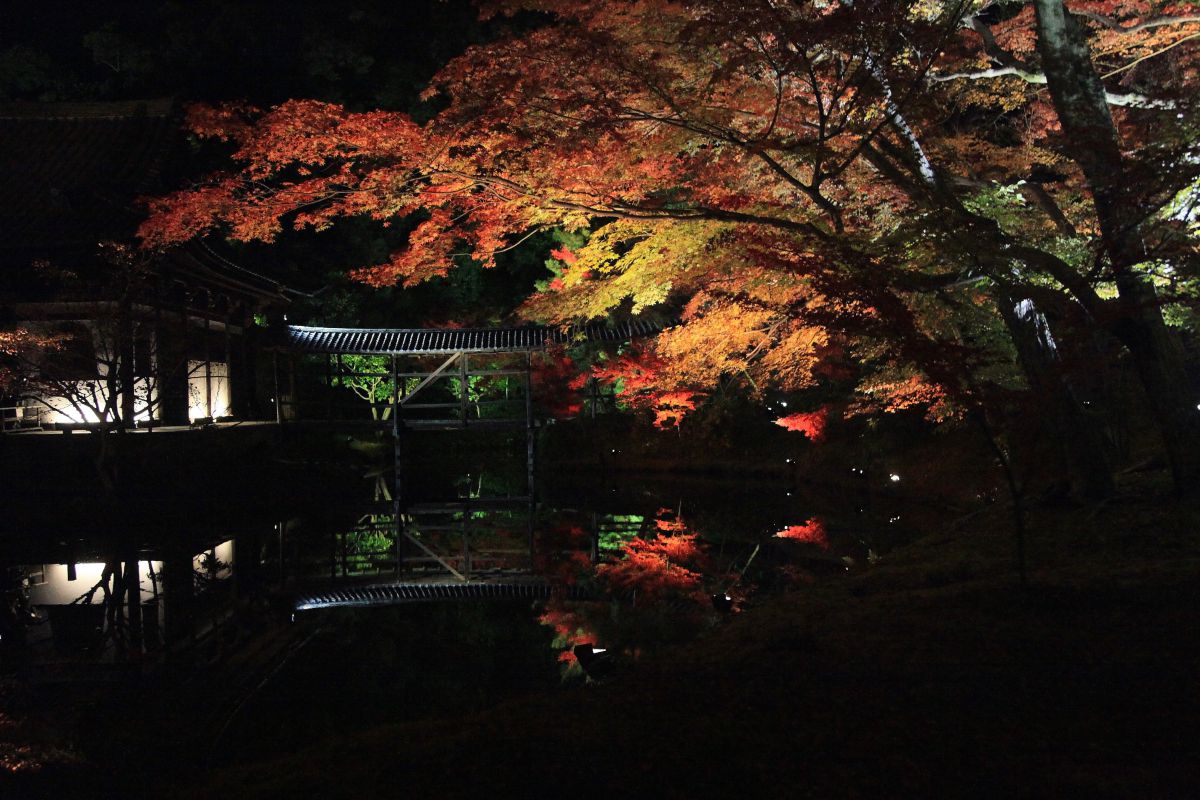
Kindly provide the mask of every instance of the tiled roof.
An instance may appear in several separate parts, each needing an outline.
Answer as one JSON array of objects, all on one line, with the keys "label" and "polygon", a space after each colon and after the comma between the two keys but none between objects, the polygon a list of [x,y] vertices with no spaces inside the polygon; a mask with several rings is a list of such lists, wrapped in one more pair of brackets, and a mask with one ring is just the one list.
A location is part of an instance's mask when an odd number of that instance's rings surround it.
[{"label": "tiled roof", "polygon": [[294,609],[299,611],[323,608],[396,605],[419,602],[442,602],[454,600],[544,599],[565,589],[568,599],[591,599],[590,592],[577,586],[553,588],[546,583],[522,582],[426,583],[396,583],[336,588],[323,592],[298,596],[294,602]]},{"label": "tiled roof", "polygon": [[529,326],[525,327],[454,329],[377,329],[288,326],[286,330],[286,346],[295,352],[388,355],[428,355],[461,352],[507,352],[540,350],[551,344],[566,344],[578,342],[618,342],[656,334],[662,330],[662,325],[648,321],[638,320],[613,326],[601,324],[577,326],[564,330],[552,327]]},{"label": "tiled roof", "polygon": [[285,304],[290,301],[290,290],[278,281],[246,269],[217,252],[207,241],[197,239],[168,251],[165,257],[170,274],[182,277],[218,292],[240,297],[252,297],[266,305]]},{"label": "tiled roof", "polygon": [[93,248],[98,240],[129,238],[140,217],[133,207],[136,197],[164,189],[159,180],[178,126],[170,100],[130,103],[0,103],[0,201],[0,248],[15,249],[59,248],[77,246]]}]

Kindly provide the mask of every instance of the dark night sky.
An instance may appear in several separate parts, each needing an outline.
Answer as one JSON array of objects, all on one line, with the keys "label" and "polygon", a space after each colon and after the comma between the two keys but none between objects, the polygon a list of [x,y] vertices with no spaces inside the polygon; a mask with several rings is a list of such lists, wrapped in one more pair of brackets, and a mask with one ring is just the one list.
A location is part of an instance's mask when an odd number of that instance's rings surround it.
[{"label": "dark night sky", "polygon": [[[244,101],[264,107],[291,98],[314,98],[342,104],[353,110],[378,108],[409,112],[419,119],[436,109],[417,97],[437,68],[470,44],[493,37],[511,20],[480,24],[469,0],[290,0],[152,0],[76,3],[51,1],[6,3],[0,9],[0,101],[105,101],[172,97],[179,101]],[[406,225],[384,229],[373,222],[350,220],[328,233],[288,233],[273,245],[227,243],[229,254],[240,263],[304,290],[325,289],[310,308],[295,309],[300,316],[337,323],[416,324],[439,319],[505,315],[543,274],[546,248],[532,245],[506,258],[500,269],[484,272],[472,264],[416,290],[375,290],[346,282],[345,270],[385,260],[390,252],[404,245]],[[174,183],[226,166],[226,145],[193,141]]]},{"label": "dark night sky", "polygon": [[380,107],[411,111],[417,92],[435,69],[467,44],[488,34],[465,0],[315,2],[267,0],[143,0],[126,2],[8,2],[0,16],[0,100],[128,99],[170,95],[184,99],[243,100],[266,105],[291,97],[316,97],[359,107]]}]

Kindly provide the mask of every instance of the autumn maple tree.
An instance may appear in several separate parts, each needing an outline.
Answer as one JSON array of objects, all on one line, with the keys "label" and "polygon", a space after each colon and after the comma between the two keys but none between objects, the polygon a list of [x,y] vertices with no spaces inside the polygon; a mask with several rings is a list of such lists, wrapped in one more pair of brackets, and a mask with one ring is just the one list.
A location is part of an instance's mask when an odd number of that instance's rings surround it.
[{"label": "autumn maple tree", "polygon": [[526,317],[553,324],[664,309],[679,319],[642,353],[657,382],[644,391],[659,412],[683,411],[722,378],[792,390],[813,386],[849,364],[860,385],[859,407],[971,407],[988,364],[1015,359],[1028,386],[1043,396],[1088,494],[1112,491],[1105,453],[1065,374],[1068,324],[1121,343],[1098,358],[1127,358],[1142,380],[1180,489],[1191,490],[1200,474],[1200,424],[1176,339],[1164,322],[1163,306],[1188,304],[1196,276],[1196,92],[1200,20],[1191,4],[1097,0],[996,3],[901,0],[802,2],[507,0],[480,4],[485,15],[540,11],[543,24],[470,49],[443,67],[425,94],[444,108],[424,125],[393,111],[354,113],[327,103],[298,99],[270,109],[193,107],[188,124],[198,134],[231,141],[236,168],[155,202],[142,234],[148,246],[163,246],[218,229],[233,238],[270,241],[288,227],[324,229],[349,216],[411,226],[406,246],[382,263],[356,266],[354,276],[372,285],[412,284],[444,274],[465,257],[486,265],[541,230],[570,231],[579,244],[555,248],[556,275],[522,307]]}]

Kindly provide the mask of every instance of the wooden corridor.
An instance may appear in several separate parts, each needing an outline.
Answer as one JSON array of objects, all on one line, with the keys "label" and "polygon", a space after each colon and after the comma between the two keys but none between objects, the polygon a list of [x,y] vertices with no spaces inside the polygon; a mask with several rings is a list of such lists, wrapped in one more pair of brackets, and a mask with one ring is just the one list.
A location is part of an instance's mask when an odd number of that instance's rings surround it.
[{"label": "wooden corridor", "polygon": [[[595,342],[618,343],[660,332],[659,324],[640,321],[617,326],[593,325],[567,329],[540,327],[477,329],[363,329],[287,326],[273,353],[275,420],[284,426],[390,431],[394,446],[394,476],[390,514],[372,515],[363,524],[387,533],[392,545],[387,553],[374,554],[395,578],[432,569],[455,584],[512,581],[515,570],[528,576],[532,571],[534,525],[537,507],[535,492],[535,418],[533,372],[535,354],[553,347]],[[526,484],[525,497],[496,498],[503,506],[524,508],[525,523],[520,546],[511,541],[493,552],[479,552],[476,533],[468,530],[471,512],[487,505],[487,498],[435,509],[426,504],[416,505],[406,490],[406,438],[410,432],[425,430],[525,430]],[[416,599],[417,595],[372,589],[364,594],[338,594],[302,601],[312,608],[343,604],[385,604]],[[351,574],[344,541],[334,551],[330,579]]]}]

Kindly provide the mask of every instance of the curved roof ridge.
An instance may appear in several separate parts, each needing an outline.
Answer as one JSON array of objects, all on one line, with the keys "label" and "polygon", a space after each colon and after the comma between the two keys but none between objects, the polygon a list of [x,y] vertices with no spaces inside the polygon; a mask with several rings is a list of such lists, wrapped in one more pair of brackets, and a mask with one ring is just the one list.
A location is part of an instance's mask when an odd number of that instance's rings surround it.
[{"label": "curved roof ridge", "polygon": [[[594,323],[561,327],[538,325],[456,328],[366,328],[288,325],[285,331],[284,347],[299,352],[321,354],[405,355],[429,355],[459,352],[520,352],[545,349],[548,345],[579,341],[600,342],[619,342],[659,333],[664,326],[646,319],[616,324]],[[518,332],[526,335],[514,336]]]}]

